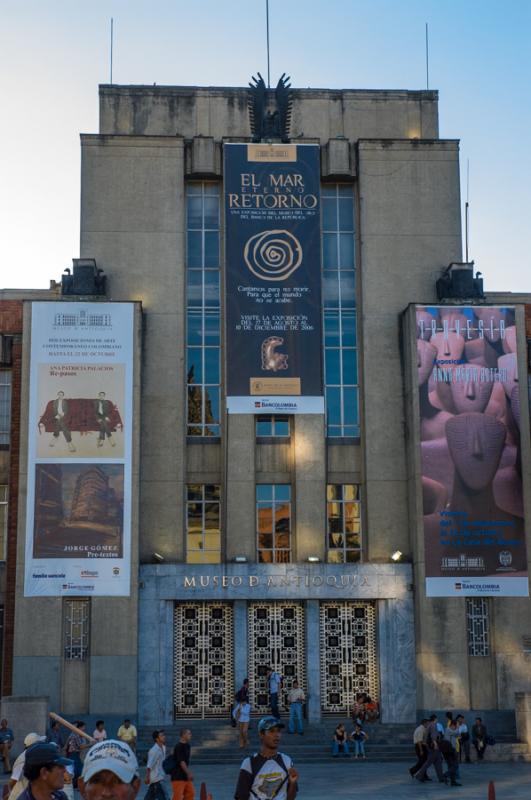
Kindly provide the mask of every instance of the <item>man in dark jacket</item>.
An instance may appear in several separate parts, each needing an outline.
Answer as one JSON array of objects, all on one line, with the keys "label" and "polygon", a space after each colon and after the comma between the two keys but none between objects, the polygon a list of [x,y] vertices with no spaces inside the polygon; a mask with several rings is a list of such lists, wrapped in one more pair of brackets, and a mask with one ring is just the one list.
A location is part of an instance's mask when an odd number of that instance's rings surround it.
[{"label": "man in dark jacket", "polygon": [[472,742],[477,752],[478,760],[483,760],[485,751],[487,746],[487,731],[486,726],[482,723],[482,718],[477,717],[471,730]]}]

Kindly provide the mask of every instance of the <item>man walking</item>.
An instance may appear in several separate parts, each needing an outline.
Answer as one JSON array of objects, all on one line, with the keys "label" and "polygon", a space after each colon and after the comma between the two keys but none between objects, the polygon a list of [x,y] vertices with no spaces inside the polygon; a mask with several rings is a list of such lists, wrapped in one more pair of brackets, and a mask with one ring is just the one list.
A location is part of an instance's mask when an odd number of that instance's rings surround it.
[{"label": "man walking", "polygon": [[173,793],[173,800],[193,800],[194,796],[193,775],[189,768],[191,752],[190,742],[192,737],[192,732],[188,729],[182,729],[180,732],[180,738],[174,749],[175,768],[171,773],[171,778]]},{"label": "man walking", "polygon": [[155,730],[152,734],[154,744],[149,751],[148,756],[146,773],[144,783],[149,786],[145,796],[148,800],[167,800],[166,793],[164,787],[165,773],[162,766],[164,760],[166,756],[165,733],[163,730]]},{"label": "man walking", "polygon": [[470,736],[464,716],[460,714],[457,716],[457,720],[459,735],[459,742],[460,746],[459,751],[459,759],[461,762],[463,753],[464,753],[466,763],[471,763],[470,754]]},{"label": "man walking", "polygon": [[427,741],[427,731],[429,720],[426,718],[421,720],[420,724],[415,729],[413,736],[413,741],[417,762],[409,770],[412,779],[418,771],[423,765],[427,759],[428,755]]},{"label": "man walking", "polygon": [[290,757],[278,752],[281,736],[281,729],[286,727],[273,716],[261,718],[258,725],[258,730],[260,738],[260,752],[246,759],[242,762],[235,792],[235,800],[249,800],[252,796],[253,800],[294,800],[298,790],[298,774]]},{"label": "man walking", "polygon": [[439,746],[440,735],[437,724],[437,717],[434,713],[429,719],[427,731],[427,742],[428,755],[426,760],[419,770],[415,773],[414,777],[421,782],[431,781],[432,779],[427,775],[427,771],[432,764],[434,766],[439,782],[446,782],[443,774],[442,765],[443,758]]},{"label": "man walking", "polygon": [[292,688],[288,693],[287,697],[289,705],[290,713],[288,727],[288,732],[291,734],[295,733],[295,729],[297,726],[299,735],[303,735],[303,715],[302,710],[305,699],[304,691],[300,688],[297,680],[295,679],[292,684]]},{"label": "man walking", "polygon": [[43,742],[34,744],[25,751],[24,774],[29,783],[19,796],[19,800],[66,800],[66,794],[62,791],[64,784],[64,775],[65,767],[73,765],[69,759],[63,757],[56,744]]},{"label": "man walking", "polygon": [[86,756],[82,775],[79,781],[79,789],[84,800],[134,800],[140,788],[139,766],[136,757],[128,745],[118,740],[108,739],[91,747]]},{"label": "man walking", "polygon": [[267,676],[269,689],[271,713],[278,720],[280,720],[279,707],[279,691],[282,686],[283,677],[279,673],[273,670],[271,666],[267,667]]}]

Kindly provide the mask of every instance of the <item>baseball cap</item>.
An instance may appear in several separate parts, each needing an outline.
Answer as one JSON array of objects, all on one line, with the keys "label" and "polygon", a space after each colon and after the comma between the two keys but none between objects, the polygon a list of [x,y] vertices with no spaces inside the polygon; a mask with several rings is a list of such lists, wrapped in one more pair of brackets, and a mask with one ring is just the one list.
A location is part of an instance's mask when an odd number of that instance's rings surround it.
[{"label": "baseball cap", "polygon": [[37,743],[46,741],[46,737],[38,734],[34,732],[29,732],[26,736],[23,741],[25,749]]},{"label": "baseball cap", "polygon": [[278,728],[281,729],[285,727],[285,725],[273,716],[268,716],[261,718],[258,724],[258,731],[259,733],[268,731],[274,728]]},{"label": "baseball cap", "polygon": [[59,748],[55,743],[39,742],[30,746],[25,752],[25,767],[34,766],[57,765],[68,766],[74,763],[69,759],[63,757]]},{"label": "baseball cap", "polygon": [[104,770],[112,771],[123,783],[130,783],[139,773],[138,763],[135,755],[127,744],[117,740],[109,739],[92,746],[88,751],[85,758],[82,778],[86,783],[97,773]]}]

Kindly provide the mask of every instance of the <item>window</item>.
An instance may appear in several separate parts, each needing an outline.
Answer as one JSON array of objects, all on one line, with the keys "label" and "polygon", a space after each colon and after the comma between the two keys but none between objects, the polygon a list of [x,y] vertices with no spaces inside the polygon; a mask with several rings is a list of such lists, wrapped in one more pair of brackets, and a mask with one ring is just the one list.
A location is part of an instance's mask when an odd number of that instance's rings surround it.
[{"label": "window", "polygon": [[353,484],[332,484],[327,486],[327,521],[328,563],[350,563],[359,561],[361,557],[361,517],[360,486]]},{"label": "window", "polygon": [[256,417],[256,437],[290,437],[290,418],[287,416],[270,416],[265,415]]},{"label": "window", "polygon": [[64,606],[64,626],[65,660],[86,660],[88,656],[89,642],[89,635],[90,603],[89,599],[66,599]]},{"label": "window", "polygon": [[188,386],[187,403],[187,432],[188,436],[209,437],[220,435],[220,235],[219,213],[220,209],[219,184],[205,182],[187,184],[187,382]]},{"label": "window", "polygon": [[328,437],[358,437],[360,433],[358,401],[357,333],[356,328],[354,208],[353,189],[349,186],[337,184],[322,186],[323,303],[324,311],[324,350],[327,433]]},{"label": "window", "polygon": [[0,445],[9,446],[10,442],[11,412],[11,371],[7,370],[0,370]]},{"label": "window", "polygon": [[220,485],[212,485],[194,484],[187,486],[187,550],[186,559],[187,563],[210,564],[220,563],[221,557],[220,508]]},{"label": "window", "polygon": [[257,484],[256,489],[257,538],[258,561],[264,563],[287,563],[291,561],[291,486],[287,484]]},{"label": "window", "polygon": [[466,603],[468,650],[469,656],[489,656],[490,651],[489,644],[489,627],[488,602],[486,598],[467,598]]},{"label": "window", "polygon": [[8,529],[8,485],[0,485],[0,561],[4,561],[6,558],[7,535]]}]

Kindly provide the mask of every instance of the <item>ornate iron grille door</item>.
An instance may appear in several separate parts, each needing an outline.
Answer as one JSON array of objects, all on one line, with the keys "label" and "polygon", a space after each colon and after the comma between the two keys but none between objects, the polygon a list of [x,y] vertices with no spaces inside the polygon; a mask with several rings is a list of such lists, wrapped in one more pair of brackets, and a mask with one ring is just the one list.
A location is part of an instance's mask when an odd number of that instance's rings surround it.
[{"label": "ornate iron grille door", "polygon": [[320,605],[321,684],[322,712],[349,712],[358,693],[365,692],[376,700],[379,694],[376,645],[375,607],[373,603],[354,602],[327,602]]},{"label": "ornate iron grille door", "polygon": [[266,713],[270,710],[267,671],[269,665],[284,677],[284,689],[279,698],[280,708],[285,707],[285,693],[290,689],[295,678],[299,681],[301,687],[306,690],[304,619],[303,604],[294,602],[266,602],[249,604],[249,668],[248,673],[251,702],[253,710],[262,714]]},{"label": "ornate iron grille door", "polygon": [[188,715],[201,717],[223,715],[229,712],[234,694],[233,663],[233,620],[232,605],[223,602],[199,603],[178,603],[175,607],[174,642],[174,708],[176,716]]}]

